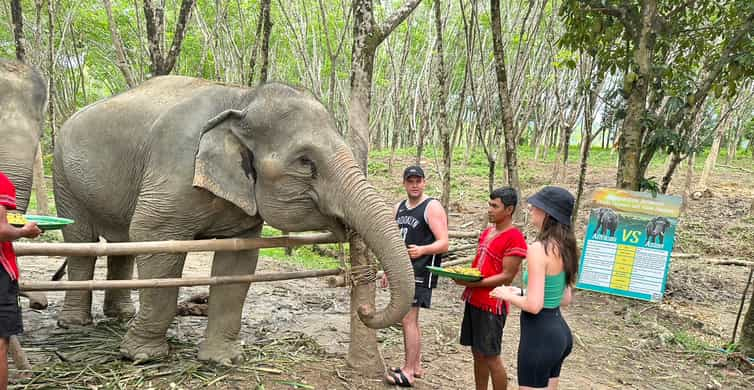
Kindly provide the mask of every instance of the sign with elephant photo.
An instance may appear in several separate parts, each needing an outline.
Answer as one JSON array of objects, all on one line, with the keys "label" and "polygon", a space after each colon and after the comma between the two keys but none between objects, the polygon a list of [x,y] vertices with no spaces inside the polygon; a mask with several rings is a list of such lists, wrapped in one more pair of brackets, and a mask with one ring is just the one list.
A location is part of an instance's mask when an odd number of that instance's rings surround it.
[{"label": "sign with elephant photo", "polygon": [[661,300],[664,294],[682,199],[676,196],[658,195],[654,196],[650,193],[601,188],[595,192],[581,257],[577,288],[656,302]]}]

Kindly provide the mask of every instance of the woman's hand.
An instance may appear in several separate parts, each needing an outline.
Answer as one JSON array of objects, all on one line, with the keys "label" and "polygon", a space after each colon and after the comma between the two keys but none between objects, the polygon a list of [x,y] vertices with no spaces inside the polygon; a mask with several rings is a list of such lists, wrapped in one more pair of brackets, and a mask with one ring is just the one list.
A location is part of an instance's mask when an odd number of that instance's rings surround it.
[{"label": "woman's hand", "polygon": [[501,286],[497,287],[490,292],[490,296],[502,300],[509,300],[513,297],[520,296],[520,288],[512,286]]}]

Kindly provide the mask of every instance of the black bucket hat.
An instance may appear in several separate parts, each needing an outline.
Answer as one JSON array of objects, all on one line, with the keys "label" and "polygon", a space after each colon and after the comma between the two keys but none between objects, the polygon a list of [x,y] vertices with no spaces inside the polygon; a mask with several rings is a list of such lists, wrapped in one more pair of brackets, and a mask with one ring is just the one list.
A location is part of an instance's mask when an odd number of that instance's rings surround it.
[{"label": "black bucket hat", "polygon": [[547,186],[527,199],[528,203],[536,207],[541,209],[560,223],[566,225],[571,225],[571,218],[575,201],[573,195],[564,188],[552,186]]}]

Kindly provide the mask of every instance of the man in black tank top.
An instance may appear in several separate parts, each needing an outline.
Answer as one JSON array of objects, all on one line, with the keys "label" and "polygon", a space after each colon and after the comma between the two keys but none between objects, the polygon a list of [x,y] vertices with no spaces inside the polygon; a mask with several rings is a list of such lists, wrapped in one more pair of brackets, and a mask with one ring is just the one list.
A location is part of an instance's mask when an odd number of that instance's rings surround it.
[{"label": "man in black tank top", "polygon": [[[415,295],[411,309],[403,319],[404,345],[406,353],[405,362],[401,368],[391,368],[386,379],[389,383],[407,385],[414,383],[414,378],[422,376],[420,330],[418,322],[419,307],[429,308],[431,304],[432,288],[437,286],[437,277],[427,270],[425,266],[441,266],[441,254],[448,250],[448,237],[447,216],[440,202],[423,194],[426,184],[424,172],[420,166],[409,166],[403,173],[403,184],[407,194],[407,199],[400,202],[395,206],[396,220],[412,261],[415,279]],[[387,279],[384,275],[381,282],[382,287],[387,287]]]}]

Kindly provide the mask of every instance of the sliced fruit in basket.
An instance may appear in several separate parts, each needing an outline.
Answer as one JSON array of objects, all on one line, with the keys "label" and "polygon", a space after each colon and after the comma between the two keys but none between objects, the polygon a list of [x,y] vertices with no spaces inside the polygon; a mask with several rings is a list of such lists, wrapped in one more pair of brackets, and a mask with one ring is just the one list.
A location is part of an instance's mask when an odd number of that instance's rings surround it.
[{"label": "sliced fruit in basket", "polygon": [[14,226],[22,226],[26,224],[27,220],[24,215],[20,214],[21,213],[11,212],[13,213],[8,213],[6,214],[8,223]]},{"label": "sliced fruit in basket", "polygon": [[453,279],[472,282],[481,280],[482,278],[481,274],[478,269],[473,268],[469,267],[450,267],[446,268],[430,266],[425,267],[431,272],[437,275],[448,277]]}]

